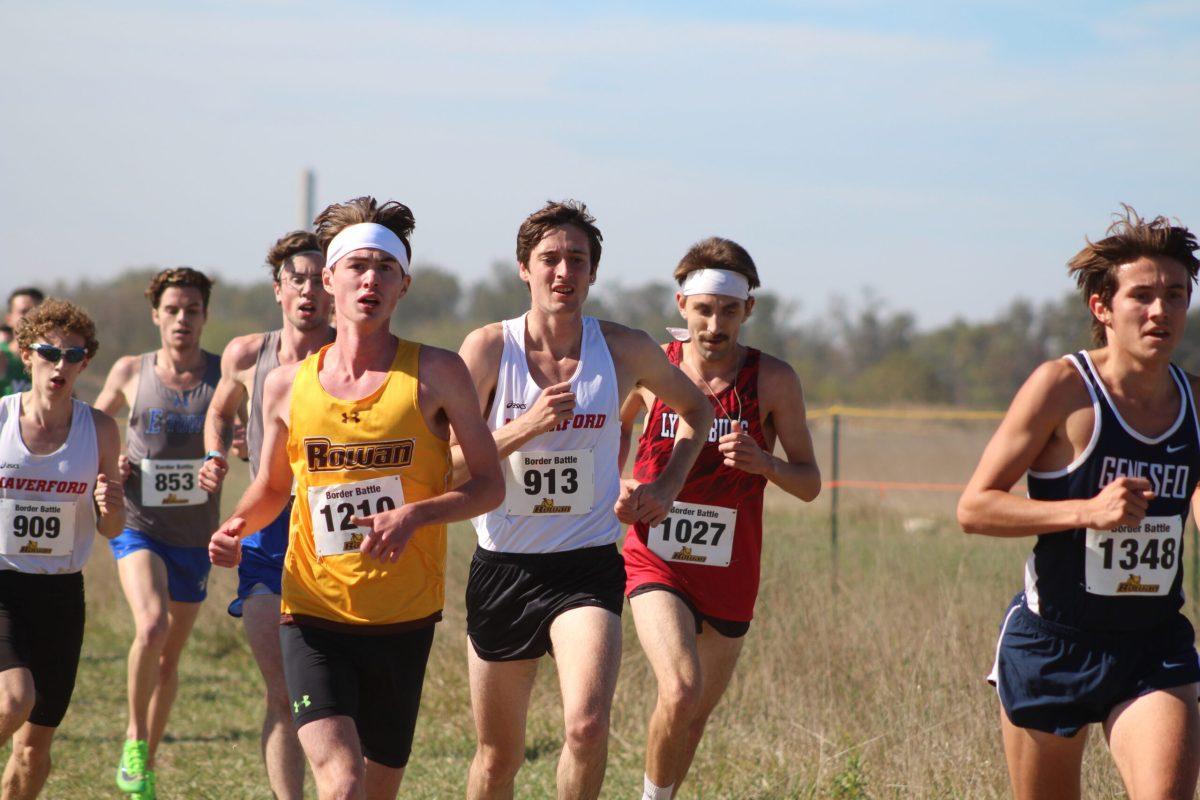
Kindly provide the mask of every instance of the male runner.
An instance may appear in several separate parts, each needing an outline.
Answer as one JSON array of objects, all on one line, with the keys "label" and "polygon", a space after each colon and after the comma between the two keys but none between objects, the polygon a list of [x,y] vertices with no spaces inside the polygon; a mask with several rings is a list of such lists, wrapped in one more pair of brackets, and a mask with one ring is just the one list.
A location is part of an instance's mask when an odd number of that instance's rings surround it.
[{"label": "male runner", "polygon": [[[11,341],[0,341],[0,395],[6,395],[15,392],[27,391],[30,387],[30,377],[21,356],[13,346]],[[23,287],[14,290],[9,294],[5,321],[7,326],[14,332],[22,318],[44,301],[44,295],[39,289],[32,287]]]},{"label": "male runner", "polygon": [[[337,340],[299,363],[276,368],[267,378],[263,396],[264,435],[258,474],[230,517],[211,537],[210,552],[214,565],[233,566],[240,556],[240,535],[266,526],[286,506],[295,477],[295,494],[283,578],[281,644],[295,724],[322,798],[394,798],[411,751],[426,662],[443,605],[446,523],[479,514],[499,503],[504,491],[494,445],[480,417],[468,373],[456,354],[397,338],[390,331],[391,314],[410,284],[412,214],[405,205],[364,197],[327,208],[317,217],[317,237],[325,252],[324,284],[336,303]],[[448,490],[450,432],[462,443],[471,478],[458,489]]]},{"label": "male runner", "polygon": [[[657,524],[666,514],[701,446],[699,435],[713,424],[710,404],[644,332],[582,315],[583,307],[601,256],[601,235],[582,203],[549,203],[523,221],[517,236],[518,272],[531,291],[530,311],[516,319],[490,324],[469,334],[461,349],[500,453],[507,485],[505,505],[474,520],[480,544],[473,558],[467,590],[468,662],[478,745],[468,776],[469,798],[512,798],[516,774],[523,760],[526,713],[539,660],[549,652],[555,657],[563,700],[566,739],[556,774],[559,798],[597,798],[604,776],[611,704],[620,660],[624,567],[615,544],[621,530],[614,508],[619,498],[630,517]],[[636,386],[645,386],[680,410],[677,445],[659,479],[621,493],[619,463],[621,399]]]},{"label": "male runner", "polygon": [[75,382],[98,348],[94,325],[84,312],[69,302],[51,299],[29,314],[17,325],[17,348],[32,379],[30,389],[0,399],[0,741],[12,740],[12,751],[3,776],[2,795],[7,800],[37,797],[49,774],[51,741],[69,705],[74,686],[84,631],[84,593],[81,569],[88,558],[96,530],[110,538],[120,533],[125,515],[121,485],[117,478],[121,436],[114,420],[72,397]]},{"label": "male runner", "polygon": [[129,406],[126,452],[121,458],[127,513],[126,529],[109,543],[117,560],[120,581],[134,618],[135,634],[128,660],[129,723],[116,781],[120,790],[148,799],[155,796],[154,760],[178,687],[178,662],[205,595],[209,566],[205,544],[219,517],[219,492],[206,492],[197,479],[205,452],[203,434],[204,418],[220,375],[220,357],[199,347],[212,284],[203,273],[187,267],[162,270],[152,280],[145,294],[151,303],[151,318],[160,331],[161,347],[150,353],[121,357],[113,365],[95,405],[110,416]]},{"label": "male runner", "polygon": [[[728,685],[752,617],[759,585],[764,487],[769,481],[806,502],[817,497],[821,480],[806,422],[803,393],[796,373],[786,362],[738,343],[741,327],[752,311],[759,278],[752,257],[735,242],[713,237],[692,246],[675,270],[677,306],[688,327],[664,348],[668,358],[715,402],[715,419],[704,446],[668,518],[652,528],[641,522],[629,528],[623,551],[627,575],[626,588],[639,638],[657,678],[658,699],[649,723],[643,799],[668,800],[677,791],[690,766],[708,718]],[[673,450],[678,414],[645,387],[630,393],[622,408],[622,464],[635,420],[648,409],[634,468],[635,481],[654,481],[667,464]],[[777,440],[783,447],[786,459],[772,455]]]},{"label": "male runner", "polygon": [[[280,329],[233,338],[222,355],[222,376],[208,410],[205,427],[206,460],[200,472],[200,484],[210,493],[219,490],[228,468],[226,449],[243,403],[250,396],[246,432],[252,480],[259,468],[264,431],[262,413],[263,389],[268,373],[280,364],[295,364],[333,340],[334,329],[329,326],[332,299],[321,283],[324,258],[314,233],[296,230],[277,240],[266,257],[272,272],[275,297],[282,309],[283,323]],[[270,785],[276,799],[302,797],[305,760],[293,727],[279,641],[281,576],[287,544],[291,502],[271,523],[243,540],[237,596],[228,608],[231,615],[242,618],[248,640],[266,686],[266,709],[260,743]]]},{"label": "male runner", "polygon": [[[1025,568],[1025,590],[1016,596],[1004,619],[990,681],[996,686],[1001,704],[1001,727],[1014,795],[1018,798],[1079,798],[1082,760],[1089,723],[1100,723],[1129,798],[1193,798],[1200,769],[1200,714],[1196,711],[1200,672],[1192,626],[1182,614],[1183,531],[1200,468],[1200,433],[1194,397],[1197,380],[1169,362],[1183,335],[1192,286],[1200,268],[1195,235],[1161,216],[1146,222],[1127,207],[1102,240],[1090,243],[1068,263],[1092,316],[1095,348],[1040,365],[1018,392],[958,504],[958,517],[964,531],[1002,537],[1039,536]],[[1028,496],[1009,493],[1021,476],[1027,474]]]}]

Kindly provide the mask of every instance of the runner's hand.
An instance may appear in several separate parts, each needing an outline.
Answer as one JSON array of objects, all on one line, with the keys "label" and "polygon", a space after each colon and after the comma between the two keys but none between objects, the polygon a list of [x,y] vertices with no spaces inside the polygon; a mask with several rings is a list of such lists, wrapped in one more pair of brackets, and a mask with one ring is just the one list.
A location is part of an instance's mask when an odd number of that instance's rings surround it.
[{"label": "runner's hand", "polygon": [[772,456],[763,450],[749,434],[741,431],[735,431],[724,435],[718,441],[718,449],[724,458],[723,465],[756,475],[765,475],[771,472],[772,466]]},{"label": "runner's hand", "polygon": [[668,515],[674,500],[674,494],[670,494],[656,481],[642,484],[629,480],[623,480],[620,495],[613,509],[620,521],[628,524],[635,523],[645,523],[649,528],[660,524]]},{"label": "runner's hand", "polygon": [[396,562],[418,527],[406,505],[400,508],[384,511],[369,516],[352,518],[352,525],[368,529],[359,550],[364,556],[391,563]]},{"label": "runner's hand", "polygon": [[228,471],[228,463],[226,459],[214,456],[205,460],[199,471],[198,480],[200,487],[208,493],[213,494],[220,490],[224,478]]},{"label": "runner's hand", "polygon": [[239,564],[241,556],[241,535],[245,527],[245,520],[240,517],[232,517],[223,524],[211,537],[208,549],[211,563],[216,566],[231,568],[235,567]]},{"label": "runner's hand", "polygon": [[1146,515],[1149,501],[1155,496],[1149,479],[1138,477],[1120,477],[1111,482],[1085,504],[1085,519],[1086,527],[1098,530],[1112,530],[1119,526],[1137,526]]},{"label": "runner's hand", "polygon": [[118,481],[109,479],[103,472],[97,475],[94,493],[95,502],[101,516],[106,517],[122,508],[124,499],[123,483]]},{"label": "runner's hand", "polygon": [[536,435],[552,430],[564,421],[571,419],[574,413],[576,394],[570,390],[570,381],[546,387],[527,411],[520,417],[528,428]]},{"label": "runner's hand", "polygon": [[119,455],[118,462],[119,472],[122,483],[123,482],[127,481],[131,473],[131,467],[129,457],[123,453]]}]

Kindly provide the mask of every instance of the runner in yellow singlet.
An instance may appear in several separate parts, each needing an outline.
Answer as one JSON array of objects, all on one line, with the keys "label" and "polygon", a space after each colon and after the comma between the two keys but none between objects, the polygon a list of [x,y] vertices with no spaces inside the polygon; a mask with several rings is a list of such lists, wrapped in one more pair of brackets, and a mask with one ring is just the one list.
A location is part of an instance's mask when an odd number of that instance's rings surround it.
[{"label": "runner in yellow singlet", "polygon": [[[286,681],[301,745],[313,770],[320,797],[389,798],[396,796],[411,749],[426,661],[444,600],[445,524],[485,512],[499,504],[505,495],[494,442],[478,411],[478,400],[465,365],[456,354],[396,338],[388,329],[392,313],[410,284],[412,214],[406,206],[361,198],[327,208],[317,219],[317,237],[326,257],[322,281],[336,302],[337,341],[299,363],[273,369],[264,387],[262,456],[258,474],[228,521],[212,535],[209,550],[214,565],[233,567],[240,557],[240,537],[269,523],[286,505],[295,478],[295,494],[283,574],[281,643]],[[470,478],[454,490],[448,489],[450,431],[462,448]]]}]

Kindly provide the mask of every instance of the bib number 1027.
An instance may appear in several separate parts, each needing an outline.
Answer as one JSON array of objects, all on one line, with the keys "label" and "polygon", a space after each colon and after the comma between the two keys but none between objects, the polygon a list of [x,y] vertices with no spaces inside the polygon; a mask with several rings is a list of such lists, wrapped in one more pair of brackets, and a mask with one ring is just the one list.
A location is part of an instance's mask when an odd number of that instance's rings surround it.
[{"label": "bib number 1027", "polygon": [[685,518],[673,518],[669,516],[661,523],[662,541],[667,542],[675,541],[680,544],[692,544],[698,546],[708,545],[714,547],[719,546],[721,538],[725,534],[727,525],[720,522],[709,522],[705,520],[693,520]]},{"label": "bib number 1027", "polygon": [[671,513],[658,525],[648,529],[646,542],[649,549],[665,561],[681,563],[703,564],[707,566],[726,567],[731,561],[734,537],[736,532],[737,510],[733,508],[678,502],[672,505]]}]

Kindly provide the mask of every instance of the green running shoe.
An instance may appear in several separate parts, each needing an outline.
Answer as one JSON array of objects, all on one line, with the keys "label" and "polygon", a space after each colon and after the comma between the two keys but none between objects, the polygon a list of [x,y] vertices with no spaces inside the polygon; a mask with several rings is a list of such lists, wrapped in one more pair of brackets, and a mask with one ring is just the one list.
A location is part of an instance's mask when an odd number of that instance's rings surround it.
[{"label": "green running shoe", "polygon": [[146,773],[146,765],[148,758],[148,746],[146,740],[127,740],[124,744],[123,751],[116,775],[116,784],[121,791],[129,794],[144,792],[147,786]]},{"label": "green running shoe", "polygon": [[156,773],[152,770],[146,770],[144,774],[145,778],[145,788],[140,792],[135,792],[130,796],[130,800],[156,800]]}]

